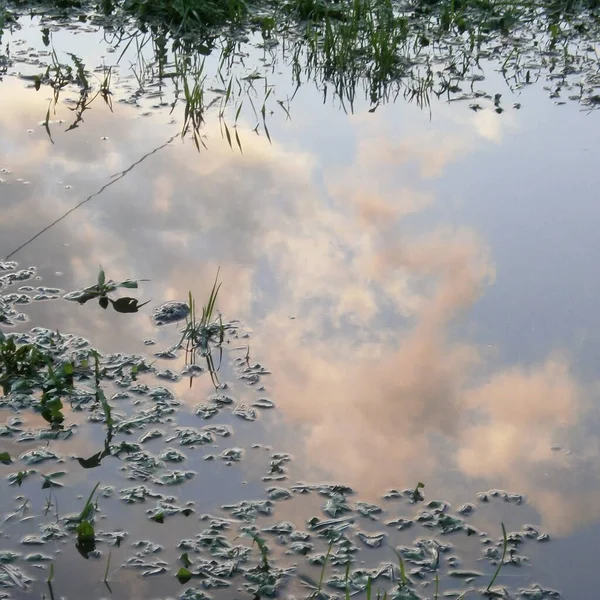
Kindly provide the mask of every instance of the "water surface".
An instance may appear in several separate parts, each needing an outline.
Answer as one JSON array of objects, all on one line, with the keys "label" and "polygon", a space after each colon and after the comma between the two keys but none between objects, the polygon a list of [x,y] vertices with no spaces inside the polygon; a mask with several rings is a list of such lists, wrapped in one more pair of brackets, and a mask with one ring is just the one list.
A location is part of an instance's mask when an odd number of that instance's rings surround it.
[{"label": "water surface", "polygon": [[[551,537],[550,543],[528,543],[524,551],[531,561],[503,572],[503,584],[519,590],[537,582],[570,598],[589,598],[595,585],[593,562],[600,532],[600,483],[597,423],[599,324],[596,307],[599,210],[595,196],[597,114],[553,103],[540,85],[514,94],[491,72],[487,89],[496,85],[506,109],[499,115],[492,104],[474,113],[466,103],[434,101],[429,111],[400,101],[370,112],[359,102],[349,114],[306,85],[295,96],[289,118],[281,109],[269,118],[270,137],[254,134],[250,118],[239,127],[243,153],[226,143],[216,118],[205,122],[206,150],[179,136],[181,113],[145,96],[135,105],[124,101],[132,78],[122,77],[111,108],[97,102],[76,129],[65,131],[72,118],[68,89],[50,123],[52,140],[42,125],[50,97],[46,88],[37,92],[17,74],[32,68],[17,58],[1,84],[0,107],[0,252],[4,257],[133,165],[127,173],[11,256],[23,268],[34,264],[41,279],[16,283],[2,292],[13,292],[23,284],[55,287],[66,292],[95,283],[99,263],[112,279],[147,278],[136,295],[153,307],[170,300],[208,297],[218,267],[223,284],[217,306],[227,320],[239,319],[240,335],[228,341],[219,378],[236,402],[250,404],[263,397],[275,402],[275,411],[262,410],[256,423],[222,412],[217,422],[233,426],[234,437],[218,439],[215,448],[186,451],[194,479],[173,489],[181,504],[195,502],[196,515],[171,519],[162,528],[115,498],[100,502],[108,529],[130,531],[127,543],[146,538],[162,545],[168,573],[147,578],[119,565],[131,555],[131,547],[112,549],[111,589],[116,598],[170,597],[185,591],[174,578],[178,541],[200,527],[199,514],[224,514],[221,505],[265,497],[269,458],[275,452],[290,453],[288,480],[274,484],[288,488],[296,482],[335,482],[353,487],[359,499],[385,505],[390,518],[415,512],[381,499],[384,492],[425,483],[425,498],[480,505],[470,522],[497,540],[502,520],[512,532],[528,522]],[[19,331],[39,326],[83,336],[99,351],[151,354],[178,341],[178,327],[155,328],[147,310],[125,315],[55,299],[23,306],[29,320],[16,326]],[[107,557],[85,563],[70,544],[55,543],[57,595],[81,598],[91,581],[102,582]],[[119,489],[129,485],[122,464],[113,459],[90,473],[69,468],[66,491],[58,491],[60,512],[77,512],[96,480]],[[182,403],[180,423],[198,428],[205,424],[192,411],[215,391],[206,372],[190,386],[187,378],[165,383]],[[64,456],[89,456],[102,447],[103,430],[80,419],[80,431],[67,442],[51,443]],[[276,505],[276,520],[291,520],[300,529],[320,509],[323,498],[299,495]],[[110,56],[94,31],[64,34],[64,40],[94,66]],[[493,570],[478,561],[480,540],[448,536],[470,568]],[[45,496],[32,482],[16,490],[3,482],[3,499],[21,493],[42,510]],[[525,502],[478,502],[477,493],[494,488],[523,495]],[[245,448],[239,465],[201,459],[230,447]],[[27,520],[5,534],[5,549],[19,547],[20,537],[34,532]],[[262,364],[270,372],[253,385],[241,378],[245,364]],[[31,566],[29,594],[47,593],[45,572]],[[2,446],[14,456],[33,446],[2,438]],[[415,532],[389,532],[391,545],[409,543]],[[156,365],[180,372],[183,362],[158,359]],[[32,29],[10,38],[34,44]],[[163,441],[152,440],[145,447],[159,455]],[[85,569],[81,580],[67,576],[72,568]],[[100,598],[109,592],[98,583],[93,592]],[[396,558],[379,550],[375,562]],[[275,74],[274,81],[285,85],[286,73]],[[461,587],[452,580],[444,589]]]}]

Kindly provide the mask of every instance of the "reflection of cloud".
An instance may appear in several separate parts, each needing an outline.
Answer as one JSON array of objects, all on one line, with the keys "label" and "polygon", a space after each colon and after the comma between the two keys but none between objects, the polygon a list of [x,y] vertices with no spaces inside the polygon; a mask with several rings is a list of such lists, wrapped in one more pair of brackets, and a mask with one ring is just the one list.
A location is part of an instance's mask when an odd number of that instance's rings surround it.
[{"label": "reflection of cloud", "polygon": [[[557,518],[577,525],[598,514],[586,497],[561,496],[554,486],[568,487],[567,477],[542,478],[539,472],[564,472],[550,448],[556,438],[567,439],[583,417],[583,391],[571,373],[566,359],[551,357],[537,365],[490,370],[477,343],[457,338],[458,326],[496,275],[486,246],[476,234],[465,229],[411,223],[435,201],[431,194],[399,180],[396,169],[417,162],[422,178],[439,177],[451,163],[475,148],[475,139],[435,131],[394,140],[381,133],[383,124],[377,123],[360,142],[353,163],[326,171],[324,191],[313,183],[318,163],[313,156],[288,150],[259,137],[243,137],[243,157],[216,142],[200,157],[177,143],[137,167],[132,173],[26,250],[22,260],[65,271],[66,289],[93,283],[100,262],[111,278],[149,277],[142,296],[158,301],[184,298],[190,289],[200,305],[209,294],[218,265],[224,285],[218,304],[227,317],[242,317],[259,335],[252,342],[252,355],[273,370],[270,390],[292,432],[305,431],[307,437],[296,440],[302,456],[366,493],[378,494],[386,487],[439,477],[442,471],[455,469],[462,478],[488,478],[491,484],[526,492],[551,525],[558,529]],[[45,160],[57,181],[67,171],[79,191],[89,184],[89,164],[118,164],[125,167],[173,133],[157,126],[151,140],[143,122],[99,116],[87,124],[122,142],[109,151],[102,144],[79,154],[80,138],[64,136]],[[156,334],[145,314],[107,322],[107,313],[94,312],[87,323],[80,322],[93,312],[62,304],[49,308],[63,331],[84,329],[97,346],[117,350]],[[25,232],[36,231],[72,205],[72,196],[60,199],[47,192],[41,204],[33,194],[10,209],[10,225],[0,220],[3,244],[15,245]],[[12,163],[31,170],[32,190],[51,188],[38,164],[25,162],[25,150]],[[188,393],[191,403],[205,396],[205,387]],[[3,139],[17,133],[3,129]]]},{"label": "reflection of cloud", "polygon": [[508,470],[521,470],[526,466],[550,460],[552,454],[551,447],[555,442],[556,429],[575,425],[579,416],[581,391],[574,381],[567,363],[560,359],[550,359],[543,364],[527,370],[516,368],[492,375],[486,385],[470,391],[467,397],[468,404],[475,410],[483,414],[484,421],[469,428],[468,437],[463,440],[458,455],[458,462],[465,471],[475,476],[501,475]]},{"label": "reflection of cloud", "polygon": [[[448,330],[449,323],[475,301],[485,280],[493,274],[482,250],[473,237],[464,233],[442,230],[422,238],[408,239],[399,244],[392,238],[388,247],[371,246],[371,286],[365,282],[365,289],[374,288],[382,305],[388,304],[403,311],[407,296],[414,327],[392,336],[376,330],[377,310],[351,320],[361,328],[360,344],[354,338],[337,353],[332,352],[331,340],[317,339],[305,347],[301,340],[315,336],[310,319],[301,319],[293,335],[283,321],[273,318],[266,323],[265,335],[271,340],[284,339],[284,351],[276,344],[270,345],[269,364],[275,372],[284,374],[275,380],[277,395],[291,417],[313,425],[307,447],[312,457],[327,456],[333,472],[376,493],[393,483],[395,470],[400,463],[405,477],[421,477],[435,468],[435,448],[428,436],[437,433],[457,438],[462,420],[463,398],[461,393],[479,360],[476,347],[449,341]],[[406,280],[405,288],[396,286],[397,277]],[[383,343],[371,345],[367,340],[376,341],[379,335]],[[338,297],[343,297],[345,288],[337,288]],[[412,286],[412,293],[403,293]]]},{"label": "reflection of cloud", "polygon": [[472,117],[472,124],[477,134],[483,138],[495,143],[500,143],[504,137],[506,128],[514,128],[515,123],[510,113],[504,113],[500,116],[490,108],[485,110],[477,111]]},{"label": "reflection of cloud", "polygon": [[434,178],[442,175],[445,167],[459,156],[469,153],[473,148],[473,144],[469,139],[451,135],[441,137],[432,132],[432,134],[418,135],[400,140],[395,140],[376,138],[368,138],[359,143],[358,157],[368,163],[398,167],[403,164],[415,162],[419,165],[421,178]]}]

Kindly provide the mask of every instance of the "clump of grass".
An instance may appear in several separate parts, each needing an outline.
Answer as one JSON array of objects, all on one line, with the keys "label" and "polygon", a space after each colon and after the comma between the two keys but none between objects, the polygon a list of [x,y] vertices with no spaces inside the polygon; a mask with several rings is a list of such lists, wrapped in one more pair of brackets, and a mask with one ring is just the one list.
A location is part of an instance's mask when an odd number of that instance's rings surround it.
[{"label": "clump of grass", "polygon": [[221,318],[213,319],[216,301],[222,284],[218,282],[218,278],[220,269],[218,269],[207,303],[202,306],[201,313],[199,316],[196,309],[196,302],[190,290],[188,297],[189,314],[186,318],[186,325],[183,331],[183,335],[179,343],[179,347],[185,342],[186,353],[193,353],[194,351],[207,352],[209,348],[209,343],[216,341],[223,342],[224,328]]},{"label": "clump of grass", "polygon": [[[188,313],[185,326],[182,331],[182,336],[179,342],[173,348],[185,348],[186,364],[196,365],[196,354],[204,358],[214,386],[217,388],[219,384],[218,373],[222,356],[222,344],[224,340],[225,329],[229,327],[223,324],[221,315],[215,317],[215,307],[221,284],[218,280],[220,269],[218,269],[208,300],[202,307],[200,314],[197,310],[195,299],[190,291],[188,297]],[[211,349],[216,345],[219,349],[219,361],[216,366]],[[190,378],[190,387],[192,384],[192,378]]]},{"label": "clump of grass", "polygon": [[[582,74],[576,85],[582,85],[581,104],[597,109],[593,95],[582,92],[597,69],[597,58],[592,52],[599,28],[597,0],[559,0],[549,4],[540,0],[514,0],[505,4],[486,0],[312,0],[257,0],[251,4],[243,0],[102,0],[103,9],[118,16],[135,14],[139,23],[114,28],[114,35],[127,49],[135,41],[140,67],[134,71],[142,89],[144,73],[157,80],[172,79],[176,88],[173,106],[179,101],[185,102],[182,136],[190,135],[198,149],[207,145],[200,133],[210,107],[221,100],[218,116],[222,138],[242,151],[242,143],[237,126],[242,107],[252,106],[259,126],[270,140],[264,107],[272,88],[267,89],[263,106],[254,106],[252,80],[265,79],[269,71],[261,68],[246,77],[236,78],[234,68],[243,67],[242,39],[249,34],[260,33],[273,69],[277,60],[290,68],[296,86],[311,80],[323,94],[324,101],[333,94],[344,110],[352,111],[361,86],[372,111],[401,97],[428,110],[433,96],[450,100],[476,96],[472,86],[470,92],[465,90],[474,73],[482,75],[481,57],[490,58],[490,48],[510,89],[518,89],[540,78],[541,68],[530,67],[542,57],[552,57],[542,70],[566,81]],[[50,118],[61,90],[71,83],[79,86],[81,94],[73,109],[76,118],[69,129],[78,127],[93,100],[100,95],[110,108],[110,70],[105,72],[98,89],[81,60],[71,53],[65,61],[52,49],[48,69],[34,81],[37,89],[45,82],[55,90],[44,121],[50,136]],[[207,56],[220,51],[216,72],[209,78],[203,62]],[[154,49],[154,60],[147,63],[140,50],[149,40]],[[222,81],[224,89],[213,98],[212,79]],[[539,43],[530,46],[531,33],[540,33]],[[44,43],[50,45],[50,34],[45,27]],[[276,102],[290,115],[281,98]],[[477,111],[482,107],[475,102],[470,108]]]}]

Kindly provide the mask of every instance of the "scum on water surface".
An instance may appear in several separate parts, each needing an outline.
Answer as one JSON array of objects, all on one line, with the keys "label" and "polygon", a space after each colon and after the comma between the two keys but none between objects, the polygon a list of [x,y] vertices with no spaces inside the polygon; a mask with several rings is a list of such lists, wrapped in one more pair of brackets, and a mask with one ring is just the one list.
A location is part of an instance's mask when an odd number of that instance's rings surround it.
[{"label": "scum on water surface", "polygon": [[[264,397],[269,371],[240,353],[241,324],[223,322],[216,312],[217,282],[198,322],[193,298],[187,312],[177,303],[153,309],[157,329],[169,315],[182,317],[183,337],[175,330],[168,357],[101,353],[80,336],[37,327],[25,332],[27,319],[20,306],[65,297],[62,290],[36,285],[36,268],[21,269],[15,262],[3,262],[0,301],[4,329],[0,333],[1,495],[11,507],[1,521],[0,584],[3,599],[42,592],[45,597],[80,597],[71,589],[64,559],[83,561],[76,566],[83,589],[94,589],[101,580],[116,597],[133,597],[119,587],[131,572],[139,582],[149,580],[167,596],[186,600],[212,598],[346,598],[357,595],[400,600],[441,597],[442,592],[458,597],[557,598],[559,593],[526,580],[502,577],[508,571],[528,568],[527,545],[548,542],[549,535],[528,524],[518,530],[486,533],[469,524],[469,517],[482,506],[499,502],[516,508],[527,501],[522,495],[493,489],[455,510],[446,502],[426,499],[424,483],[402,490],[388,490],[377,504],[356,499],[357,492],[344,484],[290,482],[291,455],[240,439],[238,427],[269,414],[275,403]],[[200,496],[186,491],[197,480],[200,463],[231,470],[260,450],[269,452],[260,462],[262,475],[252,482],[256,497],[227,499],[207,513],[216,490],[200,487]],[[253,403],[236,401],[232,386],[194,361],[189,352],[205,359],[223,347],[227,348],[223,361],[231,365],[239,383],[256,395]],[[210,377],[214,391],[190,413],[168,385],[190,377]],[[299,522],[276,517],[289,504],[301,506],[309,500],[319,512]],[[87,297],[95,300],[118,289],[102,273],[96,286],[86,288]],[[476,539],[474,560],[460,556],[463,543]],[[185,348],[185,332],[192,330],[201,342]],[[162,369],[159,361],[170,360],[178,368]],[[66,294],[67,298],[82,300],[82,291]],[[89,448],[97,438],[97,449],[83,454],[81,448]],[[178,355],[187,358],[183,366],[175,360]],[[131,530],[113,523],[130,523]]]}]

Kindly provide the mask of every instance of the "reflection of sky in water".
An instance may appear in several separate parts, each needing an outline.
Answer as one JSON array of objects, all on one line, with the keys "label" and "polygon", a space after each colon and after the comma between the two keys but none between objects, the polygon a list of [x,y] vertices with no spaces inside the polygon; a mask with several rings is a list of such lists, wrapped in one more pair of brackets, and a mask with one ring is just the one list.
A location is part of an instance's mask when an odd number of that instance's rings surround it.
[{"label": "reflection of sky in water", "polygon": [[[293,105],[291,122],[276,114],[270,127],[273,144],[241,129],[244,155],[232,151],[220,137],[217,123],[208,119],[209,150],[197,154],[191,143],[177,140],[20,252],[15,259],[38,266],[46,284],[70,290],[93,283],[99,262],[111,278],[147,277],[139,296],[157,303],[185,297],[189,288],[200,301],[207,296],[218,264],[224,284],[218,305],[227,318],[240,318],[253,335],[249,342],[253,361],[260,361],[272,371],[266,391],[279,407],[262,436],[278,448],[296,454],[295,474],[306,479],[322,477],[354,485],[364,497],[374,499],[387,488],[409,486],[422,479],[430,492],[457,502],[473,499],[474,491],[496,486],[527,494],[544,527],[555,533],[591,537],[582,527],[598,521],[600,488],[595,422],[597,333],[595,304],[596,208],[592,202],[593,164],[598,160],[593,121],[570,107],[557,108],[531,88],[520,97],[521,111],[470,113],[464,105],[434,105],[432,119],[413,105],[381,106],[374,114],[347,115],[330,109],[312,110],[317,94],[302,87]],[[79,129],[65,134],[54,128],[54,147],[38,124],[45,112],[48,100],[9,77],[0,98],[0,164],[13,172],[1,175],[0,251],[4,255],[177,131],[165,112],[142,118],[133,108],[115,102],[115,114],[95,105]],[[56,303],[28,306],[33,323],[83,334],[102,350],[141,351],[141,340],[152,336],[166,345],[176,337],[174,328],[155,332],[146,314],[120,315],[94,307]],[[191,407],[202,400],[207,389],[186,390],[183,381],[176,390]],[[560,560],[562,550],[549,546],[543,549]]]}]

